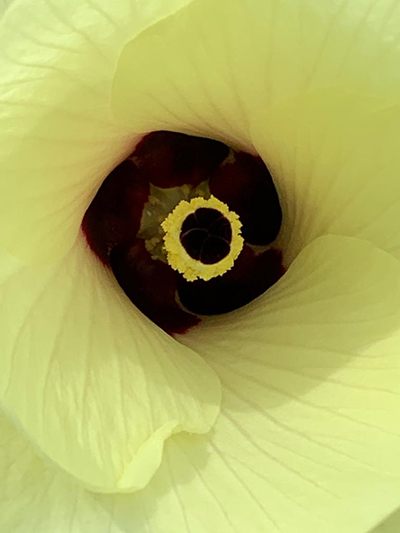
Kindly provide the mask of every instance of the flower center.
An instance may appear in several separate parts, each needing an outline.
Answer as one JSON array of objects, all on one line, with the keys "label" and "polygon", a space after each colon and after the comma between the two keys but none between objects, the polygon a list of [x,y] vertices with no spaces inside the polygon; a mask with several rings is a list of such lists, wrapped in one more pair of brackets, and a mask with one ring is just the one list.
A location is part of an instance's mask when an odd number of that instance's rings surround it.
[{"label": "flower center", "polygon": [[208,199],[197,197],[188,202],[183,200],[177,206],[168,216],[161,225],[165,232],[164,240],[168,263],[188,281],[193,281],[200,278],[206,281],[224,274],[232,268],[243,247],[244,240],[241,236],[241,223],[237,214],[229,210],[228,206],[212,196]]},{"label": "flower center", "polygon": [[229,254],[232,237],[232,229],[229,220],[221,213],[216,209],[203,207],[198,209],[192,214],[188,215],[182,225],[180,236],[180,240],[182,245],[190,257],[207,265],[211,265],[219,262]]},{"label": "flower center", "polygon": [[280,251],[273,245],[281,225],[282,215],[278,196],[269,171],[260,158],[228,147],[221,142],[170,132],[154,132],[144,137],[130,157],[115,168],[103,183],[88,209],[81,225],[90,247],[106,267],[111,268],[120,285],[135,306],[170,334],[183,333],[209,315],[232,311],[258,297],[279,279],[284,272]]}]

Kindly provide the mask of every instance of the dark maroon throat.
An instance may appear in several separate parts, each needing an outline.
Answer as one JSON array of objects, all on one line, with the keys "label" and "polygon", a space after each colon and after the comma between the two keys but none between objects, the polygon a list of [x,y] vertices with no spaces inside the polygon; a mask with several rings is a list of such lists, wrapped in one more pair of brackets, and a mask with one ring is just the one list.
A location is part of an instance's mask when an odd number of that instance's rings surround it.
[{"label": "dark maroon throat", "polygon": [[[233,149],[218,141],[165,131],[147,134],[127,159],[120,164],[107,176],[84,216],[82,227],[90,248],[106,267],[111,268],[118,282],[127,296],[145,315],[171,335],[184,333],[197,324],[206,316],[230,312],[247,304],[265,292],[283,275],[282,253],[273,245],[282,224],[282,213],[277,192],[267,167],[260,157]],[[154,187],[169,193],[183,187],[188,194],[204,186],[208,193],[224,203],[240,217],[245,244],[233,267],[223,275],[207,281],[188,281],[165,261],[153,256],[141,231],[145,209],[151,200]],[[181,228],[180,239],[183,247],[191,257],[206,264],[216,263],[227,255],[232,236],[230,225],[217,210],[203,208],[185,220]]]}]

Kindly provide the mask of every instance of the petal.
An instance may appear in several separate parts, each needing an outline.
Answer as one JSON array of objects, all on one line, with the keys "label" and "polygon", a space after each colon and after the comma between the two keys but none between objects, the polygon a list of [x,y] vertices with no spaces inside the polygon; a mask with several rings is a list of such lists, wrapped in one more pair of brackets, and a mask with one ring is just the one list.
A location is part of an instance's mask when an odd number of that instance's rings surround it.
[{"label": "petal", "polygon": [[[0,485],[0,530],[9,533],[111,533],[127,533],[116,526],[112,531],[112,519],[110,515],[93,496],[75,483],[61,471],[38,456],[32,444],[28,442],[5,416],[0,414],[0,476],[2,481]],[[108,496],[109,502],[113,503],[112,496]]]},{"label": "petal", "polygon": [[356,236],[370,241],[400,258],[400,235],[398,231],[400,204],[400,160],[398,153],[397,133],[400,125],[400,105],[391,105],[388,99],[366,96],[344,89],[340,91],[319,91],[294,98],[289,102],[275,108],[268,118],[268,122],[260,123],[254,130],[257,149],[265,159],[271,153],[270,163],[276,177],[275,181],[283,204],[283,225],[278,245],[285,251],[285,259],[289,263],[306,244],[320,235],[330,233]]},{"label": "petal", "polygon": [[0,315],[2,319],[2,355],[0,363],[0,402],[6,411],[45,454],[73,476],[94,490],[105,492],[134,490],[145,486],[160,464],[164,441],[172,434],[182,431],[208,432],[219,411],[220,386],[216,375],[200,357],[165,334],[135,309],[123,293],[114,278],[92,254],[82,236],[68,255],[50,267],[23,267],[0,287]]},{"label": "petal", "polygon": [[400,205],[399,161],[397,143],[400,115],[398,27],[400,23],[400,10],[395,0],[376,2],[353,2],[309,0],[261,0],[250,2],[235,0],[206,0],[193,3],[170,18],[149,29],[125,47],[120,59],[113,89],[114,107],[118,120],[135,130],[170,129],[212,137],[260,154],[272,172],[282,202],[284,226],[281,237],[289,263],[308,242],[319,235],[332,232],[365,238],[400,257],[400,234],[397,230]]},{"label": "petal", "polygon": [[0,0],[0,17],[2,17],[11,4],[13,0]]},{"label": "petal", "polygon": [[[4,531],[42,533],[129,533],[207,533],[212,530],[221,533],[250,532],[309,533],[364,533],[397,508],[400,495],[399,465],[396,460],[400,439],[398,431],[399,391],[398,332],[383,344],[377,341],[398,323],[399,266],[390,256],[361,241],[331,236],[314,241],[298,258],[270,294],[231,316],[231,322],[222,317],[193,332],[189,344],[197,346],[201,337],[201,350],[223,377],[225,389],[222,413],[211,436],[176,435],[166,443],[162,465],[148,486],[142,491],[128,495],[92,495],[72,484],[70,479],[35,457],[31,446],[3,423],[0,428],[2,472],[0,525]],[[247,329],[237,327],[234,315],[247,325]],[[269,311],[260,316],[260,306]]]},{"label": "petal", "polygon": [[400,510],[398,509],[387,518],[378,526],[371,531],[371,533],[398,533],[400,530]]},{"label": "petal", "polygon": [[75,0],[24,0],[12,6],[0,23],[0,69],[2,73],[0,84],[0,162],[2,177],[0,184],[0,244],[17,256],[56,257],[69,249],[77,236],[84,213],[101,182],[110,172],[132,149],[137,136],[116,125],[110,112],[110,91],[112,78],[118,56],[124,43],[155,22],[179,9],[187,0],[154,0],[143,5],[140,1],[121,0],[111,5],[108,0],[87,1]]},{"label": "petal", "polygon": [[[174,439],[166,449],[165,463],[152,484],[141,493],[142,503],[162,494],[173,484],[175,488],[157,500],[157,510],[151,508],[150,531],[168,532],[163,524],[167,507],[177,532],[247,531],[348,533],[364,533],[398,506],[400,491],[400,478],[398,417],[400,408],[399,311],[400,269],[396,260],[365,242],[350,238],[327,236],[314,241],[296,259],[285,276],[263,297],[227,317],[216,318],[191,331],[183,338],[184,342],[200,352],[220,375],[224,391],[221,415],[211,436],[191,443],[184,437]],[[396,329],[391,340],[380,341]]]},{"label": "petal", "polygon": [[7,280],[11,276],[18,271],[21,267],[21,262],[16,258],[4,250],[0,250],[0,284]]}]

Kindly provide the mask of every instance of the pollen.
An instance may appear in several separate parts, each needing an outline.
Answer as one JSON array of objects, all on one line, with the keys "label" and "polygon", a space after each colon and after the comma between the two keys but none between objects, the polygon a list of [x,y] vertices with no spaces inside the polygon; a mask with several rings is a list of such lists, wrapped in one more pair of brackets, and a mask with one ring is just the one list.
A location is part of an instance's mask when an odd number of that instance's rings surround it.
[{"label": "pollen", "polygon": [[163,239],[169,265],[181,274],[188,281],[194,281],[200,279],[207,281],[224,274],[231,269],[242,250],[244,241],[241,235],[241,223],[238,215],[229,209],[227,205],[211,195],[211,198],[196,197],[189,201],[182,200],[166,218],[161,225],[165,233]]}]

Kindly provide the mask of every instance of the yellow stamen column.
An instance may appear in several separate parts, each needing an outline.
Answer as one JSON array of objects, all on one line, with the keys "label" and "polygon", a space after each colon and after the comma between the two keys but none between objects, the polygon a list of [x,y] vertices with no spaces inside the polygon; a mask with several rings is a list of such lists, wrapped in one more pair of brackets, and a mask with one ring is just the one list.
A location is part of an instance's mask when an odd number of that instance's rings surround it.
[{"label": "yellow stamen column", "polygon": [[[167,254],[167,260],[171,267],[181,273],[186,280],[193,281],[200,279],[207,281],[217,276],[221,276],[233,267],[235,261],[238,257],[243,247],[244,242],[241,233],[241,223],[237,214],[229,210],[228,206],[216,198],[212,196],[208,199],[198,197],[193,199],[189,202],[184,200],[180,202],[170,214],[166,218],[161,225],[165,232],[164,239],[164,244]],[[181,232],[183,224],[187,218],[201,208],[216,210],[230,223],[232,233],[229,253],[218,262],[211,264],[205,264],[199,260],[195,259],[188,254],[181,241]]]}]

